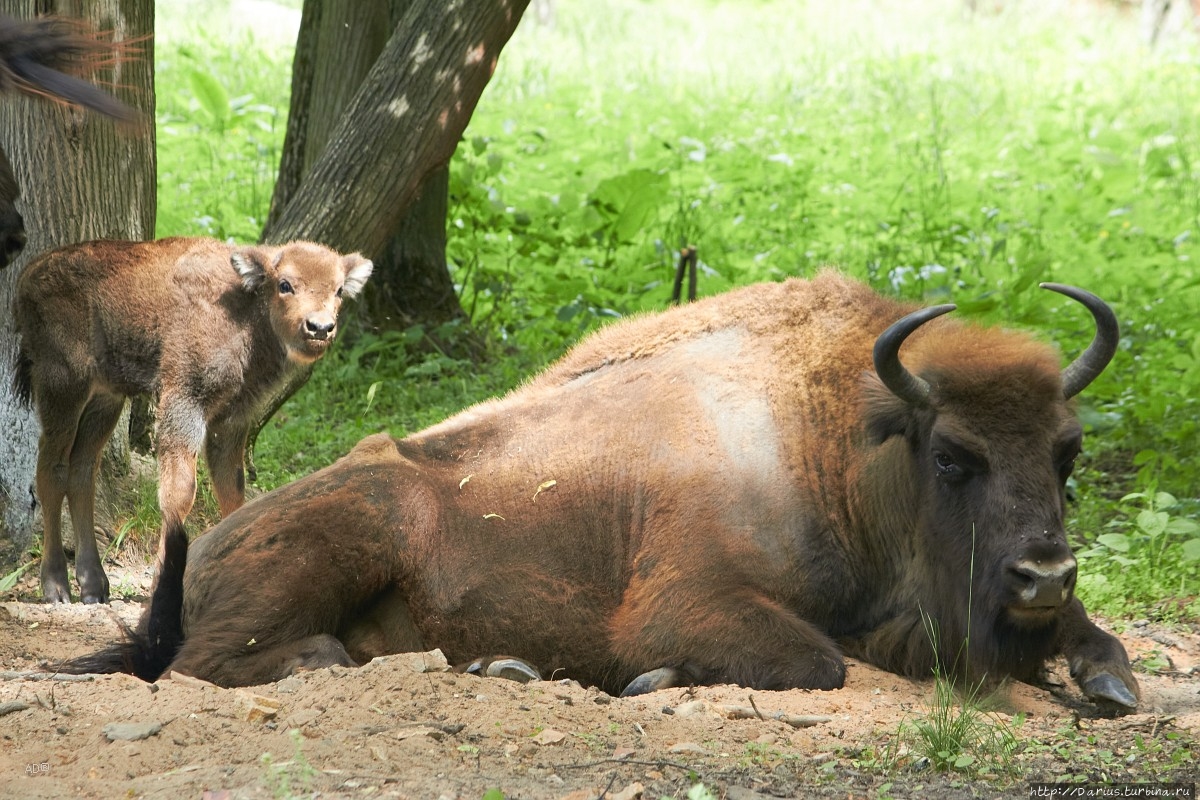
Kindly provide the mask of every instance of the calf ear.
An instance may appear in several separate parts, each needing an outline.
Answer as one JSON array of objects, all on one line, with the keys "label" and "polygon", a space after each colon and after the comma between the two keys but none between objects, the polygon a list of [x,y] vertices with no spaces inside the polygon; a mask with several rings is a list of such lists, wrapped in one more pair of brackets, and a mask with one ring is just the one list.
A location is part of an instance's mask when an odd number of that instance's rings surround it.
[{"label": "calf ear", "polygon": [[343,294],[347,297],[354,297],[361,291],[373,271],[373,262],[356,253],[343,256],[342,261],[345,277],[343,288]]},{"label": "calf ear", "polygon": [[267,278],[267,269],[270,262],[269,254],[261,248],[255,247],[247,247],[234,250],[230,256],[231,265],[238,274],[246,291],[253,292]]}]

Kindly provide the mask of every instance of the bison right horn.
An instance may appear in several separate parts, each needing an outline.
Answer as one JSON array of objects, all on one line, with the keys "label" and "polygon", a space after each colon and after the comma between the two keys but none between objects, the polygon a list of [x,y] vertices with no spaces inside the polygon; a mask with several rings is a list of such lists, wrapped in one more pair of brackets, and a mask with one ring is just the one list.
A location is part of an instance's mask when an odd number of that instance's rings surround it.
[{"label": "bison right horn", "polygon": [[954,310],[956,306],[950,303],[922,309],[907,315],[891,325],[877,339],[872,353],[876,372],[882,383],[897,397],[913,406],[927,406],[931,389],[927,381],[913,375],[900,363],[898,352],[905,339],[920,326],[933,319]]},{"label": "bison right horn", "polygon": [[1116,352],[1119,340],[1119,325],[1115,314],[1107,304],[1094,294],[1075,287],[1053,283],[1039,283],[1040,287],[1062,294],[1082,304],[1091,312],[1096,324],[1096,334],[1088,348],[1062,372],[1063,395],[1068,399],[1076,395],[1089,385],[1106,367]]}]

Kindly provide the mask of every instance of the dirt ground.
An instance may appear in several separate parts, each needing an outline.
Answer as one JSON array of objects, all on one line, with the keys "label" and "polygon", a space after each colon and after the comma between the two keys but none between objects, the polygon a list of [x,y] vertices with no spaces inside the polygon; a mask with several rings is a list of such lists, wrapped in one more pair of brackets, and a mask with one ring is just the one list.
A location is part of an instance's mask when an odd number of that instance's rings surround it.
[{"label": "dirt ground", "polygon": [[[117,616],[132,623],[140,610],[137,598],[102,608],[11,601],[0,608],[0,798],[241,798],[245,797],[418,798],[506,798],[632,798],[885,797],[1027,797],[1029,781],[1196,781],[1200,756],[1194,741],[1200,722],[1200,638],[1189,631],[1133,622],[1121,636],[1139,665],[1144,699],[1138,714],[1107,718],[1079,698],[1061,662],[1054,665],[1047,688],[1007,684],[991,700],[993,730],[1012,729],[1019,743],[1016,753],[994,765],[981,758],[964,772],[938,772],[909,731],[930,714],[934,684],[910,681],[852,661],[844,690],[762,692],[727,686],[665,691],[638,698],[617,699],[566,680],[521,684],[439,671],[438,653],[392,656],[358,669],[320,670],[249,690],[226,690],[181,676],[148,684],[126,675],[54,681],[34,672],[42,661],[86,653],[118,636]],[[109,576],[130,591],[146,587],[146,569]],[[28,576],[14,596],[33,597],[33,576]]]}]

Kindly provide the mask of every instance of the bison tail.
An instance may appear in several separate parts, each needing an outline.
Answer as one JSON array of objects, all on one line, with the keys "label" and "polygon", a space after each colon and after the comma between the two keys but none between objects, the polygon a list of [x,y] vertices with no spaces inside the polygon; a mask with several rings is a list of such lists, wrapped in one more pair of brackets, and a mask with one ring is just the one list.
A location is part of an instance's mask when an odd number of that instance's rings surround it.
[{"label": "bison tail", "polygon": [[32,361],[23,349],[18,348],[14,366],[12,381],[13,393],[21,405],[28,408],[32,405],[32,371],[33,365]]},{"label": "bison tail", "polygon": [[54,665],[50,669],[59,672],[82,674],[130,673],[147,682],[156,681],[172,662],[183,641],[182,617],[183,603],[183,581],[188,544],[185,528],[181,520],[173,519],[168,522],[164,540],[163,559],[148,609],[143,615],[136,630],[125,629],[123,640],[101,651]]}]

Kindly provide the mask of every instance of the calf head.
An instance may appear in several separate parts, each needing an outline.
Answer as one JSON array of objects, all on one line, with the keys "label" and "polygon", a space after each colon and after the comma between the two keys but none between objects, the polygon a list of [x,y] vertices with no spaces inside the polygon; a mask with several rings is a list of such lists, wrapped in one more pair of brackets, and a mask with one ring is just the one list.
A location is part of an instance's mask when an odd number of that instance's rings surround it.
[{"label": "calf head", "polygon": [[373,270],[373,263],[357,253],[343,256],[319,244],[304,242],[293,242],[281,247],[248,247],[235,250],[231,256],[231,263],[247,292],[259,292],[266,304],[271,327],[290,359],[299,363],[311,363],[323,356],[336,335],[339,310],[344,299],[357,296]]},{"label": "calf head", "polygon": [[[912,344],[908,359],[916,374],[903,367],[898,356],[901,343],[922,324],[955,308],[951,305],[925,309],[903,318],[880,336],[874,349],[877,378],[868,378],[867,428],[877,443],[897,434],[907,439],[917,495],[914,506],[919,572],[928,586],[921,601],[939,629],[941,656],[973,673],[1000,672],[1027,679],[1054,650],[1061,615],[1073,598],[1077,565],[1064,531],[1065,485],[1082,445],[1082,429],[1069,400],[1100,374],[1114,354],[1119,336],[1114,313],[1095,296],[1069,286],[1043,285],[1085,304],[1097,322],[1097,336],[1086,352],[1062,373],[1053,350],[1015,333],[996,329],[959,329],[942,336],[936,326]],[[969,639],[969,650],[964,654],[957,649]]]}]

